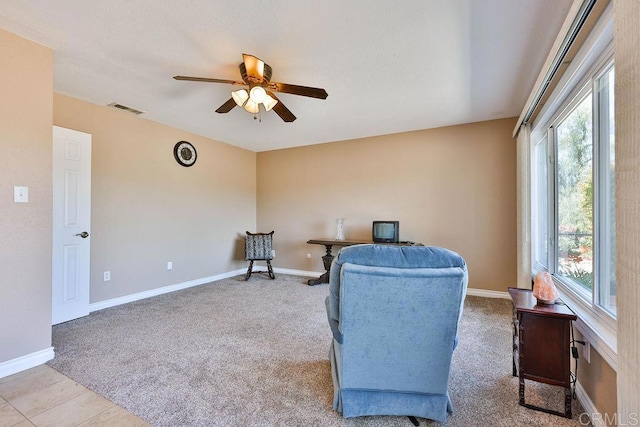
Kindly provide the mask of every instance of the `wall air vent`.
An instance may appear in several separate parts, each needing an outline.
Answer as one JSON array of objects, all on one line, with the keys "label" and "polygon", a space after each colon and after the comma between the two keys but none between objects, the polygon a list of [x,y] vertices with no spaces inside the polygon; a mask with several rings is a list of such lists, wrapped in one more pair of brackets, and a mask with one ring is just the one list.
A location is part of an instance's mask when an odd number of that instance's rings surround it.
[{"label": "wall air vent", "polygon": [[140,110],[117,103],[114,102],[107,105],[109,107],[115,108],[124,111],[138,115],[145,113],[145,112]]}]

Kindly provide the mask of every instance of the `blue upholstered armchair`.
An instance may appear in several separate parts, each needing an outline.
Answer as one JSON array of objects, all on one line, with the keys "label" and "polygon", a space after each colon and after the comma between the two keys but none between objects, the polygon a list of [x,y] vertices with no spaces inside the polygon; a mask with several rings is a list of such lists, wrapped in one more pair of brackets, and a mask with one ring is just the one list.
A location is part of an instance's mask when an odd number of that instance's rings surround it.
[{"label": "blue upholstered armchair", "polygon": [[330,352],[334,389],[334,409],[348,417],[371,415],[401,415],[421,417],[444,422],[453,409],[447,390],[452,355],[457,343],[457,328],[462,313],[468,278],[466,263],[458,254],[443,248],[419,246],[358,245],[343,248],[333,262],[330,274],[329,295],[326,299],[327,314],[333,337]]}]

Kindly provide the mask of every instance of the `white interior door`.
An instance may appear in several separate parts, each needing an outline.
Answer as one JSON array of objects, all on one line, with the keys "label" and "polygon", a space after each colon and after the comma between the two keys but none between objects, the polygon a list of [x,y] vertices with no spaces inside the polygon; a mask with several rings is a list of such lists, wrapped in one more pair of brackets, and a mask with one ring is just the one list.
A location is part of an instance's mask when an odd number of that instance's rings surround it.
[{"label": "white interior door", "polygon": [[68,129],[54,126],[53,131],[53,248],[52,271],[52,325],[75,319],[89,314],[90,274],[90,227],[91,205],[91,135]]}]

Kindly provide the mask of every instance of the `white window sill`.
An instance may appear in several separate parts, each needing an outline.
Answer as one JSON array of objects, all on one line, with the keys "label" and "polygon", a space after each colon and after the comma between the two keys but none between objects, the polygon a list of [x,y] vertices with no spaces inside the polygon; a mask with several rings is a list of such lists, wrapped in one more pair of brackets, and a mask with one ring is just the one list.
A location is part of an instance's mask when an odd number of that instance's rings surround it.
[{"label": "white window sill", "polygon": [[617,373],[618,370],[617,337],[616,322],[604,314],[599,313],[597,310],[584,300],[572,292],[556,278],[552,276],[554,282],[557,288],[563,302],[577,315],[578,319],[575,323],[576,328],[590,344]]}]

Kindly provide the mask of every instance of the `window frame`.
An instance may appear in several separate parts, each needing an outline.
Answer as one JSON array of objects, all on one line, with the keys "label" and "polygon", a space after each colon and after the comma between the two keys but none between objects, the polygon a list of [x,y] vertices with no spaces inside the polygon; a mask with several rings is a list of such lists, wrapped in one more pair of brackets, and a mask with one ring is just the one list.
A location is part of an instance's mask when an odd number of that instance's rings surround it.
[{"label": "window frame", "polygon": [[[601,144],[594,141],[601,136],[597,123],[599,117],[597,87],[598,79],[606,73],[614,63],[613,32],[613,13],[609,6],[566,71],[533,123],[531,128],[530,159],[531,174],[530,179],[530,215],[534,215],[533,207],[537,201],[533,183],[538,177],[534,171],[535,148],[546,138],[547,148],[547,176],[549,183],[547,194],[548,218],[547,269],[541,267],[535,257],[537,249],[535,244],[540,242],[541,236],[531,236],[531,259],[532,277],[540,271],[550,271],[563,301],[578,315],[577,328],[612,367],[617,371],[617,319],[598,305],[598,289],[595,285],[590,295],[578,291],[554,274],[557,264],[557,233],[556,176],[555,161],[556,157],[555,126],[572,111],[572,107],[578,104],[588,91],[592,93],[593,134],[594,142],[592,174],[600,173],[602,166],[595,156],[600,156]],[[594,190],[593,242],[594,249],[603,237],[601,227],[601,218],[598,212],[600,202]],[[594,250],[594,272],[602,254]],[[594,176],[594,189],[598,186]],[[599,267],[596,274],[601,275]]]},{"label": "window frame", "polygon": [[[611,249],[611,231],[609,225],[610,213],[608,209],[610,178],[609,162],[610,158],[610,146],[608,136],[603,133],[609,130],[608,123],[605,130],[600,125],[605,121],[601,119],[601,102],[599,82],[604,77],[613,69],[615,79],[615,64],[612,51],[608,56],[604,58],[603,64],[593,78],[593,91],[598,92],[598,97],[594,97],[593,108],[593,115],[598,118],[594,122],[593,132],[601,141],[594,149],[594,173],[598,173],[600,177],[596,183],[594,180],[594,244],[599,246],[606,245],[609,250],[605,253],[601,251],[594,252],[594,263],[598,263],[600,267],[598,271],[598,282],[602,283],[605,278],[610,277],[611,269],[616,266],[601,262],[603,258],[610,258],[612,249],[615,253],[615,247]],[[617,305],[615,315],[611,314],[602,304],[598,304],[604,288],[599,286],[597,292],[594,288],[594,300],[598,308],[617,320]],[[606,136],[607,142],[602,142]],[[607,119],[611,118],[607,114]],[[613,202],[615,203],[615,196]]]},{"label": "window frame", "polygon": [[[552,222],[550,206],[553,204],[553,195],[550,181],[552,177],[549,172],[552,167],[551,148],[551,138],[550,134],[552,130],[548,130],[540,135],[539,140],[534,140],[532,136],[531,165],[530,169],[532,174],[531,203],[532,210],[531,213],[532,235],[531,265],[533,271],[548,271],[552,255],[550,252],[550,239],[549,226]],[[541,228],[542,221],[538,221],[533,211],[533,207],[538,205],[534,203],[539,193],[539,187],[541,181],[536,168],[539,159],[536,151],[540,146],[544,146],[544,150],[546,173],[544,184],[546,190],[544,195],[546,199],[546,218],[544,218],[546,241],[546,245],[537,246],[545,240],[542,235],[536,234]],[[544,251],[546,255],[545,265],[540,263],[537,255],[540,247],[544,247]]]}]

